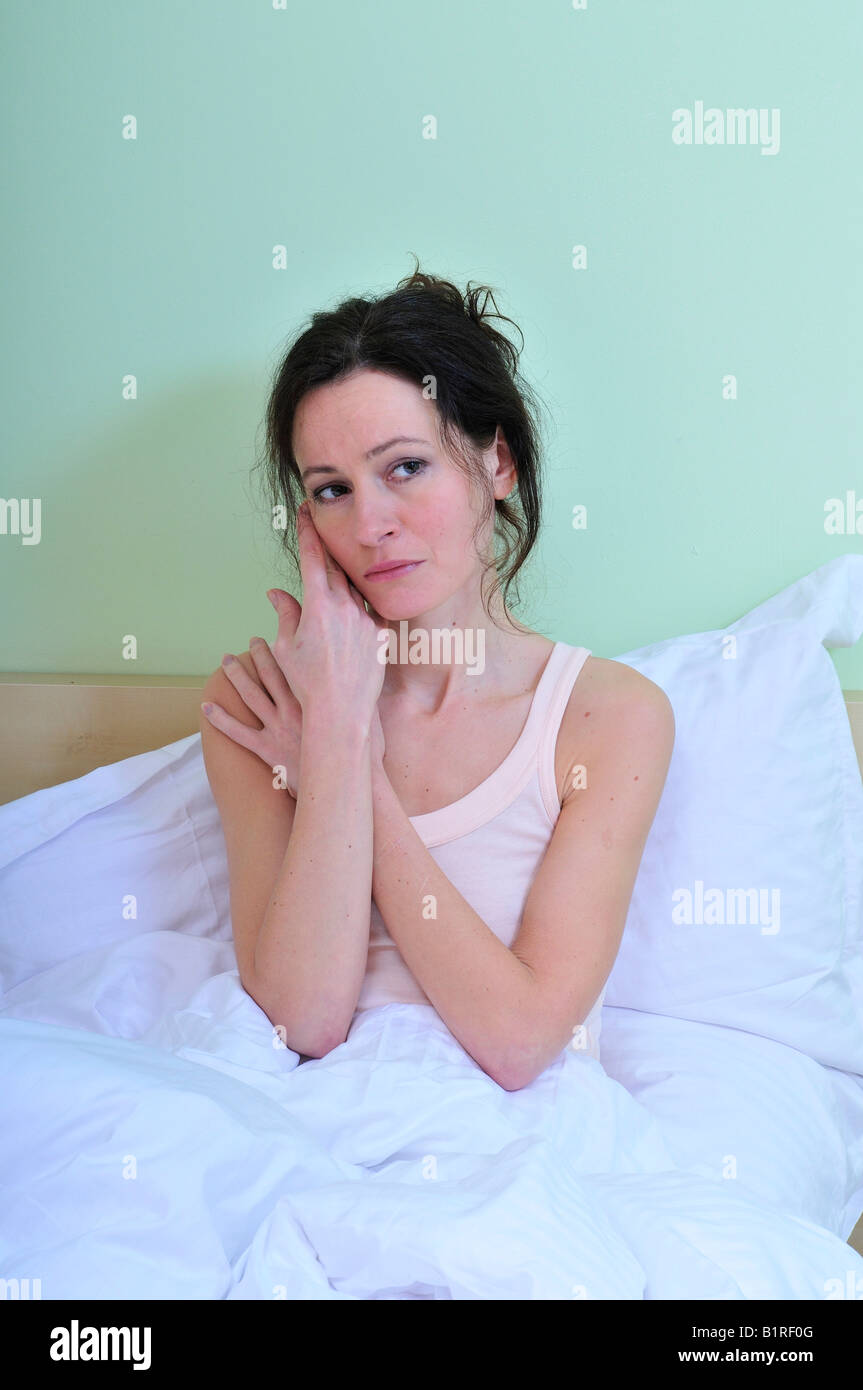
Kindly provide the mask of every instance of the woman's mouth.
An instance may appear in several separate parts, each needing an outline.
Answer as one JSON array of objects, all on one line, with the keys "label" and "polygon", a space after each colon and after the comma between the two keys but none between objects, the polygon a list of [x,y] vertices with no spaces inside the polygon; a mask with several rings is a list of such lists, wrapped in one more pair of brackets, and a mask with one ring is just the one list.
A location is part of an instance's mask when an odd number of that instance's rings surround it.
[{"label": "woman's mouth", "polygon": [[368,582],[386,581],[396,579],[408,574],[419,567],[424,561],[412,562],[389,569],[367,574],[365,577]]}]

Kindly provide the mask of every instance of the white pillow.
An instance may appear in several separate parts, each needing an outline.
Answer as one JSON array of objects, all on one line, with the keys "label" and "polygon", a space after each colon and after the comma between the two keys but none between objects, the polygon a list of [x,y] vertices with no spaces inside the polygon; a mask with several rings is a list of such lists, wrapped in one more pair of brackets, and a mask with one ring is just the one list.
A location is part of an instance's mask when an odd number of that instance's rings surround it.
[{"label": "white pillow", "polygon": [[97,947],[152,931],[173,931],[231,941],[226,847],[218,811],[207,781],[198,733],[155,750],[99,768],[82,777],[28,795],[0,807],[0,994],[48,967]]},{"label": "white pillow", "polygon": [[[786,1043],[825,1065],[863,1075],[863,922],[860,915],[863,874],[863,787],[838,674],[825,646],[852,646],[863,629],[863,555],[847,553],[813,571],[728,627],[660,642],[614,658],[641,671],[667,692],[676,718],[676,740],[666,784],[645,848],[619,952],[608,982],[604,1004],[733,1027]],[[735,911],[735,889],[755,893]],[[692,902],[692,922],[682,920],[685,896]],[[699,922],[698,892],[705,897]]]}]

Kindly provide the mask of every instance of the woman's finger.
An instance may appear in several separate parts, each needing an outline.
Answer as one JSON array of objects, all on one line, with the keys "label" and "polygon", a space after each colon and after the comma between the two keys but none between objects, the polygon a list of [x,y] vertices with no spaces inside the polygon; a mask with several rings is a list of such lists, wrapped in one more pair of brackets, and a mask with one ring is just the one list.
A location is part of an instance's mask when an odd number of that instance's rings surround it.
[{"label": "woman's finger", "polygon": [[[307,545],[306,553],[312,566],[317,566],[317,572],[332,592],[340,591],[345,592],[348,581],[346,574],[331,555],[317,532],[309,508],[304,504],[298,513],[298,538],[302,537],[300,544],[301,572],[305,580],[305,573],[302,569],[302,560],[303,556],[302,541]],[[319,586],[319,592],[324,593],[323,588]]]},{"label": "woman's finger", "polygon": [[277,615],[277,632],[274,644],[265,643],[283,676],[288,679],[282,661],[286,652],[291,650],[302,615],[302,608],[295,598],[284,590],[270,589],[267,595]]},{"label": "woman's finger", "polygon": [[275,703],[279,697],[284,698],[285,694],[294,698],[290,685],[281,666],[274,655],[268,643],[257,637],[250,638],[249,650],[255,667],[264,685]]},{"label": "woman's finger", "polygon": [[224,711],[221,706],[215,703],[209,702],[209,710],[202,708],[202,712],[211,724],[251,752],[260,757],[260,735],[263,731],[255,730]]},{"label": "woman's finger", "polygon": [[251,678],[241,662],[228,653],[222,664],[222,668],[246,704],[265,726],[271,717],[274,707],[274,703],[255,681]]},{"label": "woman's finger", "polygon": [[320,540],[307,509],[304,504],[297,513],[297,534],[299,559],[304,597],[312,594],[320,598],[325,596],[330,588],[325,548]]},{"label": "woman's finger", "polygon": [[366,601],[363,596],[353,583],[352,581],[348,580],[348,586],[349,592],[356,602],[360,610],[363,614],[367,614],[367,610],[365,606]]}]

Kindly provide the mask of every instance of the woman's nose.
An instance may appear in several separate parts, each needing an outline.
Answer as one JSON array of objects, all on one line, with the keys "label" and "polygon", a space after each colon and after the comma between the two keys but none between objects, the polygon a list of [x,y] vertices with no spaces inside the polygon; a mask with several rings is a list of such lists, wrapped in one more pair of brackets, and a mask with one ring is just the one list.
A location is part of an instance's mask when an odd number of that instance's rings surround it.
[{"label": "woman's nose", "polygon": [[374,547],[379,545],[385,538],[398,533],[398,526],[390,505],[386,502],[372,499],[364,501],[358,499],[354,505],[353,529],[356,542]]}]

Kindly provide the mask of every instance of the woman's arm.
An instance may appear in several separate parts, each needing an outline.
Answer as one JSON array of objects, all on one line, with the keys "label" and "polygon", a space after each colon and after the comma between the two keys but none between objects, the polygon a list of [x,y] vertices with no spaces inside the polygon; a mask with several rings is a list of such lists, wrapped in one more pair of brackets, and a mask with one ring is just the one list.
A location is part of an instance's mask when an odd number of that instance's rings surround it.
[{"label": "woman's arm", "polygon": [[[259,927],[246,913],[243,934],[246,967],[254,983],[254,996],[290,1047],[305,1056],[320,1056],[346,1039],[368,963],[373,835],[371,796],[371,759],[383,756],[383,736],[376,702],[384,679],[375,624],[365,610],[362,599],[326,551],[302,508],[297,521],[305,602],[302,608],[292,596],[274,589],[271,600],[279,613],[279,631],[273,648],[256,643],[257,683],[236,660],[225,667],[233,686],[264,727],[254,730],[213,703],[207,717],[217,728],[262,760],[285,788],[297,788],[290,837]],[[244,859],[255,851],[253,836],[241,825],[234,854],[237,882],[260,881]]]},{"label": "woman's arm", "polygon": [[254,966],[261,1004],[274,1026],[282,1025],[285,1043],[303,1056],[319,1057],[346,1039],[366,971],[370,921],[373,836],[371,794],[371,731],[358,720],[346,721],[343,709],[335,715],[320,709],[304,714],[297,801],[289,844],[257,939]]},{"label": "woman's arm", "polygon": [[[212,703],[208,717],[201,716],[202,749],[208,778],[220,815],[228,856],[232,929],[241,983],[278,1029],[283,1042],[307,1057],[319,1056],[332,1045],[327,1020],[352,1016],[357,992],[355,976],[365,963],[370,915],[371,836],[368,773],[361,734],[340,709],[339,719],[305,718],[306,737],[301,739],[301,717],[269,648],[252,640],[252,650],[212,674],[205,687],[205,698]],[[343,833],[355,804],[360,827],[357,835]],[[347,745],[332,733],[341,725]],[[340,806],[338,817],[332,815],[334,801]]]},{"label": "woman's arm", "polygon": [[665,783],[674,740],[674,714],[665,692],[638,673],[625,667],[618,696],[609,706],[604,728],[587,747],[588,790],[581,790],[564,807],[530,892],[513,945],[506,947],[445,876],[409,821],[381,764],[373,764],[374,848],[372,892],[384,921],[407,966],[451,1032],[488,1075],[509,1091],[527,1085],[559,1055],[598,997],[616,958],[640,861]]}]

